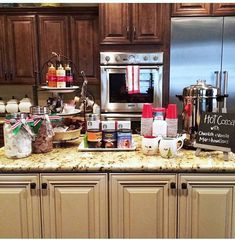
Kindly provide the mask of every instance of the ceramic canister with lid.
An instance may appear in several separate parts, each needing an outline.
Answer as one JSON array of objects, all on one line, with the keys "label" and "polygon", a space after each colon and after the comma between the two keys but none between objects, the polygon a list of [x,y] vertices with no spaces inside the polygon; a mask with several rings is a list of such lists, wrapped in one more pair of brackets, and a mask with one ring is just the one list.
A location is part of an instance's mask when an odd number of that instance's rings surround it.
[{"label": "ceramic canister with lid", "polygon": [[5,103],[1,97],[0,98],[0,113],[5,113],[6,110]]},{"label": "ceramic canister with lid", "polygon": [[19,107],[20,112],[26,113],[30,113],[30,108],[32,105],[30,98],[29,99],[27,95],[26,94],[24,98],[20,100]]},{"label": "ceramic canister with lid", "polygon": [[6,109],[7,113],[17,113],[18,111],[18,103],[17,98],[16,100],[14,96],[13,95],[12,99],[9,100],[6,105]]}]

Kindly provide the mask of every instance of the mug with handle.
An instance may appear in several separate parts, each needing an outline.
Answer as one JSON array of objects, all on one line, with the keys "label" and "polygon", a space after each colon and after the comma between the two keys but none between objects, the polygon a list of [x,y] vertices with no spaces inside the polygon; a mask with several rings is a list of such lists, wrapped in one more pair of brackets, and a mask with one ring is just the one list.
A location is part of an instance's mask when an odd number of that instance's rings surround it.
[{"label": "mug with handle", "polygon": [[153,155],[157,154],[158,150],[159,140],[160,142],[161,137],[149,136],[142,136],[142,150],[145,155]]},{"label": "mug with handle", "polygon": [[[186,138],[186,134],[183,134],[182,136],[175,138],[170,138],[168,137],[164,138],[164,136],[160,141],[159,145],[159,149],[160,155],[164,158],[171,158],[176,156],[177,155],[177,151],[181,149],[182,148],[184,143],[184,139]],[[177,145],[180,141],[180,146],[178,147]]]}]

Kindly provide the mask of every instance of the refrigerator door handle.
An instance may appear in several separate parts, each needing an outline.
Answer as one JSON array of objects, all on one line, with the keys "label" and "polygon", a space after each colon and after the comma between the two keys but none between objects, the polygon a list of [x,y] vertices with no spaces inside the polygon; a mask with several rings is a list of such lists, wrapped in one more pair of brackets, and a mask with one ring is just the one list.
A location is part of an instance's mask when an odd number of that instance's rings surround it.
[{"label": "refrigerator door handle", "polygon": [[222,113],[227,113],[227,96],[226,98],[225,94],[226,96],[228,92],[228,71],[223,71],[223,77],[224,75],[223,82],[224,86],[223,87],[223,93],[224,95],[225,96],[223,101],[223,104]]},{"label": "refrigerator door handle", "polygon": [[[219,92],[220,95],[221,93],[221,72],[219,71],[215,71],[214,74],[215,74],[216,86]],[[221,105],[218,101],[217,103],[217,112],[220,112],[221,109]]]},{"label": "refrigerator door handle", "polygon": [[214,72],[216,81],[216,86],[221,92],[221,72],[220,71],[216,71]]}]

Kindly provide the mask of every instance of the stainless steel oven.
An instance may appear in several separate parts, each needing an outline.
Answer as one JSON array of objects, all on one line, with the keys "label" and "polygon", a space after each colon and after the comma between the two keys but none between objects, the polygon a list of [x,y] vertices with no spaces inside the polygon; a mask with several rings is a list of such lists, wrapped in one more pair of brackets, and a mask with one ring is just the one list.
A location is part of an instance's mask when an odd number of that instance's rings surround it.
[{"label": "stainless steel oven", "polygon": [[[163,52],[153,53],[140,53],[106,52],[100,52],[101,84],[101,113],[121,113],[141,113],[143,104],[146,103],[151,103],[155,106],[162,106],[162,89],[163,57]],[[139,66],[139,83],[140,93],[134,94],[128,94],[126,83],[126,69],[128,65],[135,65]]]}]

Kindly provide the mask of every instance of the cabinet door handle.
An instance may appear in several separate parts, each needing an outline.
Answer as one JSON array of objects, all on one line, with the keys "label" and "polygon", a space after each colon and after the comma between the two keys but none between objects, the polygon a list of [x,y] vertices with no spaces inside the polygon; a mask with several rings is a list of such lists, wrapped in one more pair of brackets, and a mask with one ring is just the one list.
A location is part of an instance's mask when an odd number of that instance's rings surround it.
[{"label": "cabinet door handle", "polygon": [[10,81],[14,80],[13,79],[13,75],[11,71],[10,76]]},{"label": "cabinet door handle", "polygon": [[182,183],[181,186],[182,189],[185,190],[187,189],[187,183]]},{"label": "cabinet door handle", "polygon": [[5,72],[4,75],[5,81],[7,81],[7,72]]},{"label": "cabinet door handle", "polygon": [[133,36],[135,40],[136,37],[136,27],[133,27]]},{"label": "cabinet door handle", "polygon": [[130,31],[129,26],[127,26],[126,29],[127,37],[129,37]]},{"label": "cabinet door handle", "polygon": [[176,183],[175,182],[171,182],[170,185],[171,190],[172,189],[176,189]]},{"label": "cabinet door handle", "polygon": [[47,183],[42,183],[41,186],[42,189],[47,189]]},{"label": "cabinet door handle", "polygon": [[36,189],[36,183],[32,182],[31,184],[30,182],[30,189]]}]

